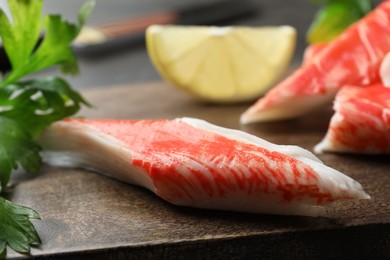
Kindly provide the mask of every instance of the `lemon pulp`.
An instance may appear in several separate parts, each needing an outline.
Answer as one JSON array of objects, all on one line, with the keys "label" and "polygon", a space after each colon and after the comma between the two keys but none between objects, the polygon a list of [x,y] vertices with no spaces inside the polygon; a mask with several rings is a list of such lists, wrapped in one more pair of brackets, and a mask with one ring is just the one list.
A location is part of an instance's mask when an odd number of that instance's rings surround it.
[{"label": "lemon pulp", "polygon": [[296,39],[296,31],[293,27],[287,26],[263,27],[230,27],[194,26],[151,25],[146,32],[146,39],[148,52],[152,62],[163,78],[174,86],[186,90],[193,95],[203,100],[215,102],[232,102],[252,100],[265,93],[280,77],[287,67],[293,55]]}]

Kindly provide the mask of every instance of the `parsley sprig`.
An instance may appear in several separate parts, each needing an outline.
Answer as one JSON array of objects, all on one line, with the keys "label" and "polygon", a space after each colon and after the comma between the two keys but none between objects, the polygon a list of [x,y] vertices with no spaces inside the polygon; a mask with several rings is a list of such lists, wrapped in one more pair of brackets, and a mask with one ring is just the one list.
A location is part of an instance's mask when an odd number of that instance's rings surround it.
[{"label": "parsley sprig", "polygon": [[[88,104],[77,91],[73,90],[65,80],[59,77],[36,78],[25,80],[26,76],[44,69],[59,65],[63,73],[70,73],[74,74],[78,72],[77,61],[71,47],[72,42],[78,34],[94,6],[94,2],[90,1],[83,5],[78,14],[78,22],[74,24],[66,21],[59,15],[42,15],[43,0],[8,0],[8,4],[12,18],[7,17],[6,13],[0,9],[0,33],[1,41],[12,67],[11,71],[1,76],[0,85],[0,192],[4,192],[10,180],[12,171],[20,167],[28,172],[35,173],[39,172],[41,161],[40,153],[41,147],[36,143],[35,139],[41,131],[52,123],[75,114],[81,106]],[[36,245],[40,243],[38,234],[30,220],[39,219],[39,215],[34,210],[13,203],[0,196],[0,256],[5,254],[7,245],[17,252],[26,253],[30,252],[30,245]],[[39,39],[43,36],[43,40]]]},{"label": "parsley sprig", "polygon": [[316,14],[307,34],[307,39],[308,43],[326,43],[332,40],[352,24],[360,19],[370,11],[372,10],[373,2],[372,0],[312,0],[313,3],[319,4],[322,6]]},{"label": "parsley sprig", "polygon": [[30,220],[31,219],[39,219],[38,213],[31,209],[26,207],[14,204],[0,197],[0,252],[5,252],[7,244],[16,251],[21,252],[28,252],[30,245],[37,245],[41,242],[39,237],[35,230],[35,229]]}]

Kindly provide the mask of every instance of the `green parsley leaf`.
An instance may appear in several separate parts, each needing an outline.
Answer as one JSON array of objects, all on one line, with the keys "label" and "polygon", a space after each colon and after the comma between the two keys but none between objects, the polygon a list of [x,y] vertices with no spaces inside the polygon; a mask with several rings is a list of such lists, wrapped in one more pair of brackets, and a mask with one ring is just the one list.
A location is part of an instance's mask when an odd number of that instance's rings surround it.
[{"label": "green parsley leaf", "polygon": [[[0,9],[0,35],[3,41],[4,47],[12,65],[12,71],[6,76],[4,81],[0,85],[4,86],[14,82],[29,74],[57,65],[61,65],[63,73],[78,73],[78,68],[76,58],[71,47],[71,43],[76,37],[80,31],[86,19],[94,7],[94,2],[87,2],[80,10],[78,17],[78,24],[73,24],[64,20],[58,15],[48,15],[44,17],[42,28],[40,17],[42,9],[42,0],[9,0],[10,9],[13,20],[13,25],[8,19],[4,12]],[[38,44],[39,36],[42,29],[43,29],[44,36],[41,44]]]},{"label": "green parsley leaf", "polygon": [[75,114],[80,108],[82,104],[89,105],[77,91],[73,90],[67,82],[58,77],[48,77],[20,82],[4,87],[0,89],[0,106],[3,110],[0,115],[9,118],[17,118],[19,123],[23,129],[28,129],[29,133],[34,137],[42,131],[46,127],[52,123]]},{"label": "green parsley leaf", "polygon": [[12,170],[17,169],[20,164],[27,172],[38,172],[40,167],[41,161],[39,154],[41,148],[32,139],[30,133],[23,128],[19,123],[12,119],[0,116],[0,174],[1,191],[5,188],[9,181]]},{"label": "green parsley leaf", "polygon": [[362,14],[365,14],[372,10],[373,1],[371,0],[312,0],[310,1],[316,4],[325,5],[327,5],[337,3],[343,3],[351,5],[354,5],[358,7]]},{"label": "green parsley leaf", "polygon": [[38,213],[31,209],[26,207],[14,204],[0,197],[0,230],[3,232],[0,232],[0,254],[5,254],[6,246],[8,245],[17,252],[24,253],[29,253],[30,249],[30,245],[37,245],[41,242],[39,237],[35,228],[31,222],[32,219],[40,219]]},{"label": "green parsley leaf", "polygon": [[[82,104],[89,105],[78,92],[72,89],[67,82],[58,77],[37,79],[25,81],[18,81],[22,76],[56,65],[61,65],[68,71],[76,71],[77,67],[76,59],[71,49],[70,43],[77,35],[94,6],[94,1],[87,2],[81,9],[78,16],[78,24],[74,25],[65,21],[58,15],[47,15],[41,24],[42,0],[8,0],[9,5],[12,16],[13,25],[0,8],[0,36],[12,65],[12,70],[0,84],[0,181],[3,188],[7,185],[12,171],[20,165],[27,171],[38,172],[41,161],[39,155],[39,147],[33,140],[44,128],[56,121],[75,114],[80,108]],[[45,37],[41,44],[36,48],[42,24],[45,29]]]},{"label": "green parsley leaf", "polygon": [[[41,163],[40,151],[41,147],[34,141],[38,134],[46,127],[52,123],[74,114],[80,109],[81,105],[89,105],[78,92],[72,89],[67,82],[58,77],[42,78],[27,80],[23,80],[23,77],[47,68],[59,65],[64,73],[78,73],[76,57],[71,48],[71,43],[78,34],[94,6],[94,2],[90,1],[83,5],[78,14],[78,24],[73,24],[65,21],[58,15],[48,15],[42,18],[42,0],[8,0],[12,19],[8,18],[4,11],[0,9],[0,35],[2,43],[12,66],[11,72],[0,78],[0,193],[7,186],[13,170],[22,167],[25,171],[34,173],[39,171]],[[0,197],[0,258],[5,256],[7,244],[17,252],[28,253],[31,245],[40,244],[39,236],[29,219],[39,219],[38,214],[31,209],[16,205]],[[43,39],[40,43],[40,38],[43,34]]]},{"label": "green parsley leaf", "polygon": [[34,49],[38,41],[40,35],[42,3],[42,0],[15,0],[13,1],[8,1],[8,5],[13,19],[13,25],[9,20],[4,11],[0,9],[0,34],[5,50],[13,68],[22,67]]},{"label": "green parsley leaf", "polygon": [[372,9],[372,0],[316,0],[315,2],[323,5],[315,16],[307,34],[307,40],[310,44],[315,43],[325,43],[329,42],[342,33],[348,27],[360,19]]}]

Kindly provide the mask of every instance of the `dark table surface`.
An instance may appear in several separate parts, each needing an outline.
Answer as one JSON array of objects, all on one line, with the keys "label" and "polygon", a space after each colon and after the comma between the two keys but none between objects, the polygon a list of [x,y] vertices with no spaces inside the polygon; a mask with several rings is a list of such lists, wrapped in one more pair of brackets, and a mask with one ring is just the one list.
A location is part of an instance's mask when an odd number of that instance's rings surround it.
[{"label": "dark table surface", "polygon": [[[42,221],[33,221],[42,239],[42,245],[32,250],[32,255],[38,259],[105,259],[157,259],[286,259],[286,255],[291,259],[390,259],[390,165],[387,156],[360,156],[329,154],[323,154],[318,156],[327,165],[343,172],[361,183],[367,193],[371,196],[371,200],[339,202],[329,208],[327,217],[278,216],[217,211],[174,206],[164,201],[148,191],[89,171],[45,166],[39,175],[18,174],[14,176],[15,187],[8,198],[16,203],[32,207],[40,213]],[[310,150],[324,136],[332,110],[327,108],[297,120],[253,125],[239,125],[239,117],[249,104],[229,105],[209,105],[198,102],[186,94],[162,83],[150,84],[114,86],[83,91],[86,99],[99,106],[95,109],[83,109],[79,114],[91,118],[146,119],[188,117],[200,118],[221,126],[242,130],[278,144],[294,144]],[[10,251],[10,260],[20,256]]]},{"label": "dark table surface", "polygon": [[[328,164],[357,179],[373,197],[371,201],[343,204],[330,210],[331,218],[317,218],[266,216],[187,209],[170,206],[146,191],[102,176],[78,170],[65,170],[45,167],[42,174],[36,177],[22,175],[15,178],[18,183],[10,199],[38,210],[43,220],[35,223],[43,239],[43,246],[32,251],[34,255],[48,259],[77,259],[127,259],[130,255],[135,259],[167,259],[177,255],[184,259],[189,257],[223,259],[231,255],[237,258],[263,256],[267,258],[275,257],[284,258],[284,252],[290,250],[290,258],[324,258],[324,252],[330,257],[344,257],[349,254],[359,259],[359,254],[373,255],[389,257],[389,166],[387,158],[323,155],[322,159]],[[250,104],[235,106],[204,106],[162,84],[148,84],[161,80],[149,60],[144,46],[140,45],[90,57],[79,57],[81,74],[75,77],[67,77],[75,88],[85,91],[88,98],[98,106],[97,110],[84,112],[86,116],[121,118],[146,118],[188,116],[198,117],[226,127],[239,128],[238,117]],[[290,24],[298,29],[298,43],[294,61],[299,63],[305,46],[305,33],[317,8],[307,0],[252,0],[258,9],[257,15],[237,21],[237,25],[259,26]],[[276,143],[294,143],[309,149],[320,140],[325,132],[331,112],[326,111],[303,120],[245,127],[241,129],[265,137]],[[195,1],[161,0],[97,0],[97,6],[89,21],[89,25],[97,25],[174,7],[184,6]],[[54,1],[46,0],[45,11],[60,12],[70,19],[75,19],[75,13],[84,1],[80,0]],[[155,106],[144,105],[146,100],[155,93],[168,96],[164,102],[155,101]],[[39,74],[44,75],[55,75],[57,70],[50,70]],[[17,254],[11,253],[9,258],[19,258]],[[120,88],[111,86],[125,84]],[[0,4],[4,5],[5,0],[0,0]]]}]

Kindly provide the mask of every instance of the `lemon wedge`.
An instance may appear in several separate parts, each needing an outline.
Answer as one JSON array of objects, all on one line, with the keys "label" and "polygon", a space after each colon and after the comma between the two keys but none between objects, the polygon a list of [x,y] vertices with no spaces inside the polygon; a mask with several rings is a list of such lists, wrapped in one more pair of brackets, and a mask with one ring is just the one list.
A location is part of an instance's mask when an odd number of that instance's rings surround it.
[{"label": "lemon wedge", "polygon": [[287,26],[261,27],[230,27],[196,26],[152,25],[146,30],[146,40],[148,53],[152,62],[162,77],[172,85],[185,90],[202,100],[214,102],[236,102],[252,100],[265,93],[281,76],[289,64],[294,53],[296,41],[296,31],[293,27]]}]

